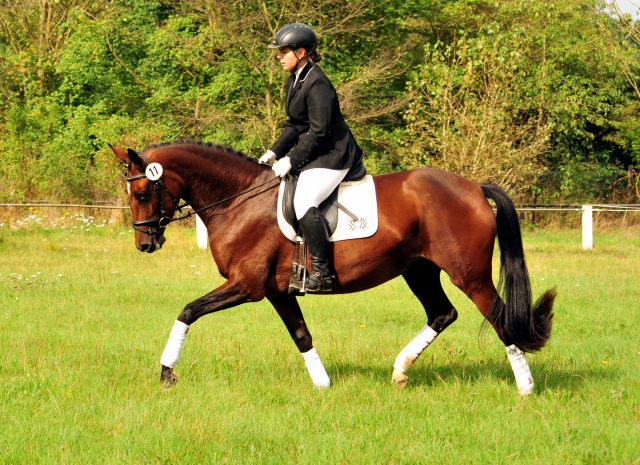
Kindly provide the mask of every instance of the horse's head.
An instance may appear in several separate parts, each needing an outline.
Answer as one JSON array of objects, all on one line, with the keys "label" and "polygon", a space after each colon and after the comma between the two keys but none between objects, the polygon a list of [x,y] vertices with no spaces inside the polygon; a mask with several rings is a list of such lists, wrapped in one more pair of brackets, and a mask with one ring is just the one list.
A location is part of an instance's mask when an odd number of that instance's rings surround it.
[{"label": "horse's head", "polygon": [[[109,145],[113,152],[126,166],[125,178],[128,197],[132,215],[136,246],[141,251],[151,253],[161,248],[165,241],[164,230],[177,209],[180,193],[176,191],[177,197],[172,194],[166,183],[166,174],[158,163],[152,163],[144,152],[137,152],[131,149],[124,151]],[[173,182],[171,188],[176,188]]]}]

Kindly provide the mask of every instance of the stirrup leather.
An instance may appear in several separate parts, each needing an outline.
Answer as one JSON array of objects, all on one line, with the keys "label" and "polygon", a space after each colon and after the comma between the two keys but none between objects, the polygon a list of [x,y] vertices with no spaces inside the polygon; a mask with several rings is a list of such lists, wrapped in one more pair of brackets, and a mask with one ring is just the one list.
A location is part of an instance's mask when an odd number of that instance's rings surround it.
[{"label": "stirrup leather", "polygon": [[304,241],[300,242],[296,242],[294,260],[293,259],[291,274],[288,291],[288,295],[297,295],[301,296],[305,295],[305,282],[307,278],[307,271],[305,267],[307,253],[306,244]]}]

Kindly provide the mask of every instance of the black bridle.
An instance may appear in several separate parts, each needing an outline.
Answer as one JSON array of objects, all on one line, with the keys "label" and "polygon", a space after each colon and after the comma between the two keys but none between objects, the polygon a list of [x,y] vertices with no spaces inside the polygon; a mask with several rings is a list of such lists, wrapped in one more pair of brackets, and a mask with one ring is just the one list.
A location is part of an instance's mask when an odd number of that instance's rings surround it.
[{"label": "black bridle", "polygon": [[[161,236],[170,223],[188,218],[200,212],[211,208],[263,186],[280,178],[277,176],[259,185],[205,207],[187,213],[175,218],[168,217],[163,203],[161,188],[166,191],[174,203],[178,211],[182,214],[182,208],[189,206],[189,203],[179,204],[179,200],[173,195],[162,180],[162,175],[158,180],[149,180],[153,185],[160,217],[136,221],[132,221],[132,227],[136,230],[152,236]],[[125,172],[124,179],[127,181],[132,181],[148,177],[145,173],[128,177]],[[138,155],[142,156],[146,164],[144,169],[152,163],[144,152],[140,151]],[[158,228],[153,228],[151,225],[158,223]],[[149,227],[149,229],[142,229],[141,226]]]}]

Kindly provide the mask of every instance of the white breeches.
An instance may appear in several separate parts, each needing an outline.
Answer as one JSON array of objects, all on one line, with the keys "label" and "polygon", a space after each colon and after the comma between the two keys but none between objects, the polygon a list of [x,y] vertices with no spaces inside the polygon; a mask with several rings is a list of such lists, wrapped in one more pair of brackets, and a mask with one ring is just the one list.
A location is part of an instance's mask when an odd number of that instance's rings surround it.
[{"label": "white breeches", "polygon": [[310,208],[319,206],[333,191],[340,183],[350,169],[336,170],[321,168],[315,168],[301,172],[294,197],[294,207],[297,219],[301,219]]}]

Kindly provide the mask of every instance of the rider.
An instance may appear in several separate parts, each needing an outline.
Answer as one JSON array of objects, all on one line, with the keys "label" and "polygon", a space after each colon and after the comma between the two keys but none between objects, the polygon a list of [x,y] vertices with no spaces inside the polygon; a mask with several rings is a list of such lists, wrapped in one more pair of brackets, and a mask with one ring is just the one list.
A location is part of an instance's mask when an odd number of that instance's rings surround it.
[{"label": "rider", "polygon": [[308,274],[306,288],[308,292],[331,292],[332,285],[328,253],[329,237],[326,224],[318,207],[340,183],[350,170],[361,161],[363,154],[352,135],[341,113],[335,89],[326,75],[317,64],[322,58],[317,51],[318,37],[310,26],[300,23],[293,23],[279,29],[268,48],[278,48],[277,58],[285,71],[291,72],[287,82],[286,119],[282,133],[267,153],[260,158],[261,163],[274,163],[272,169],[277,176],[284,177],[290,170],[300,174],[294,198],[295,213],[307,244],[312,264],[312,272]]}]

